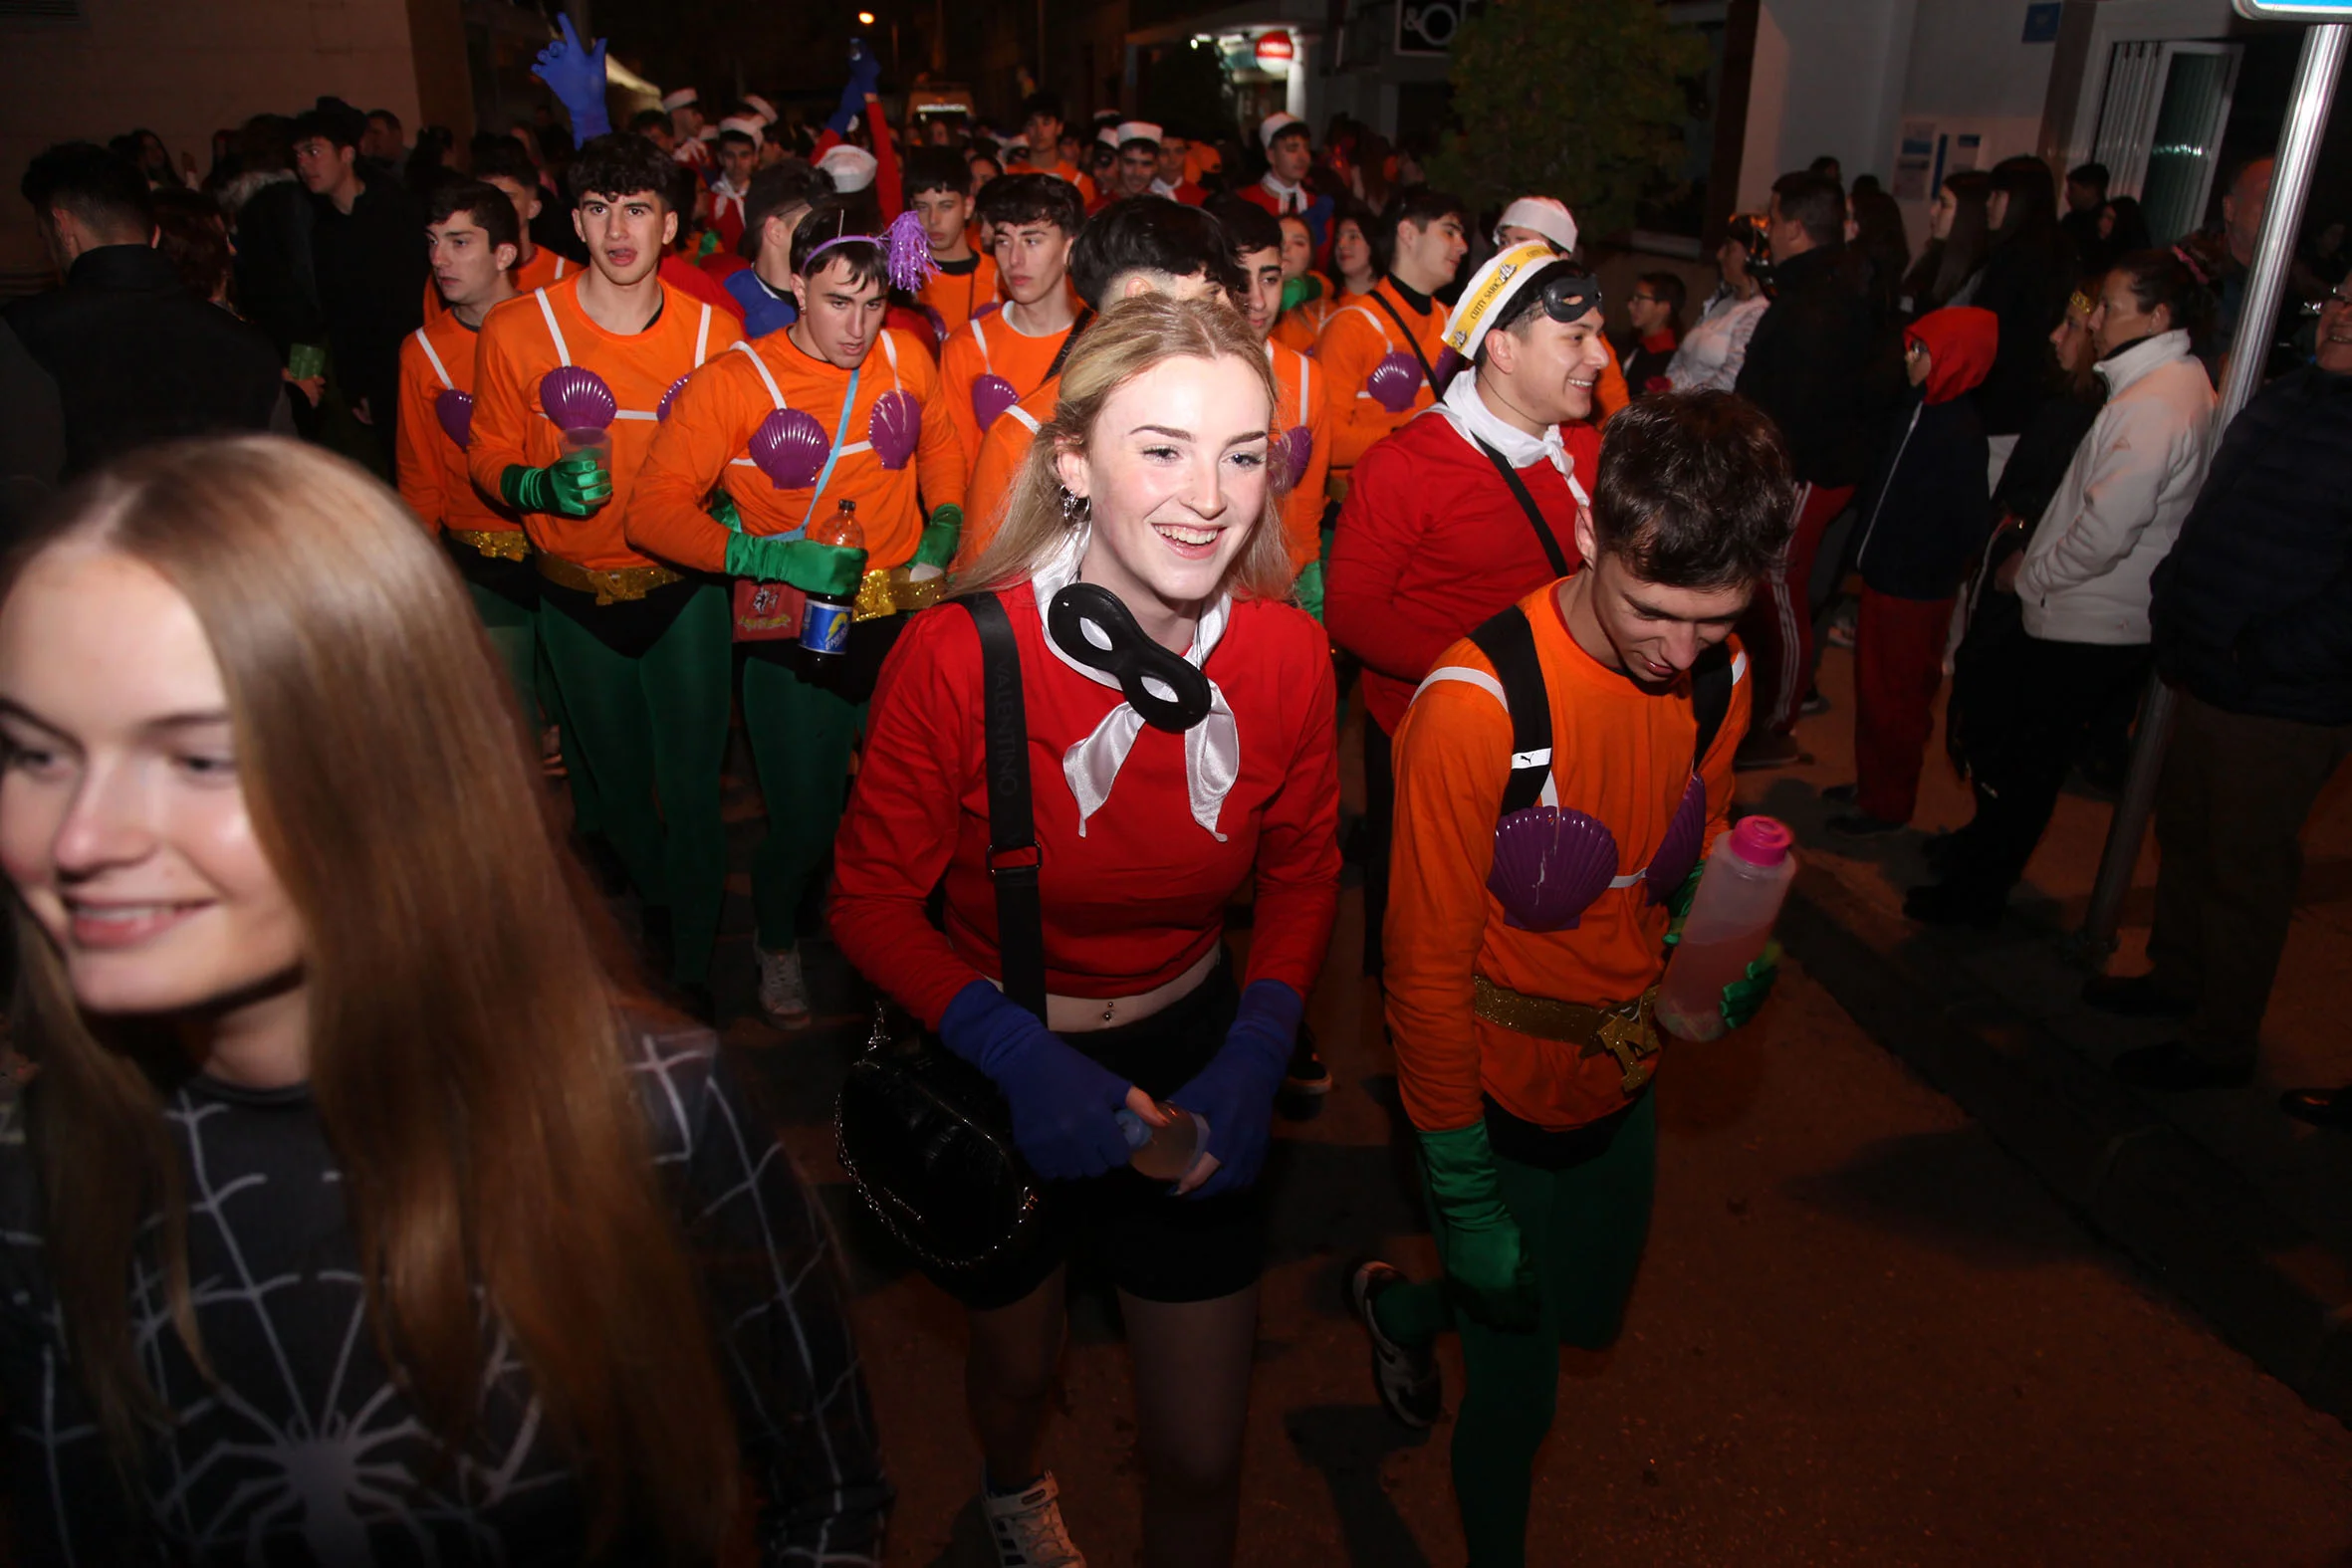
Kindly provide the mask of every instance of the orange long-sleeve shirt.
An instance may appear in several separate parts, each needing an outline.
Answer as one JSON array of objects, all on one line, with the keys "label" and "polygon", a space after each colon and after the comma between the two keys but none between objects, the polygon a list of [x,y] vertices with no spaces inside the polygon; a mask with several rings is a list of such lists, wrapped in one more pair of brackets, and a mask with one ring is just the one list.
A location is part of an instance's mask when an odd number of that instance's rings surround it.
[{"label": "orange long-sleeve shirt", "polygon": [[942,342],[962,329],[975,315],[992,306],[999,305],[999,272],[992,256],[976,253],[967,264],[956,263],[957,271],[942,270],[932,275],[916,296],[917,303],[937,319],[934,324]]},{"label": "orange long-sleeve shirt", "polygon": [[[1396,736],[1391,891],[1384,930],[1386,1014],[1394,1042],[1401,1098],[1413,1125],[1427,1132],[1467,1127],[1481,1118],[1483,1093],[1517,1117],[1556,1130],[1585,1124],[1623,1107],[1622,1069],[1614,1057],[1525,1035],[1473,1015],[1472,976],[1527,995],[1600,1006],[1634,1000],[1660,981],[1669,912],[1651,901],[1643,881],[1603,891],[1572,929],[1540,933],[1509,927],[1487,881],[1493,863],[1495,830],[1513,750],[1511,721],[1503,703],[1476,681],[1494,679],[1493,665],[1467,638],[1447,650],[1413,702]],[[1531,625],[1551,707],[1553,772],[1559,806],[1598,818],[1615,834],[1621,876],[1641,871],[1658,851],[1687,786],[1698,732],[1687,675],[1665,694],[1649,694],[1584,651],[1567,630],[1552,583],[1519,601]],[[1733,785],[1732,757],[1748,726],[1752,692],[1745,656],[1734,646],[1731,707],[1699,771],[1708,790],[1707,844],[1726,829]]]},{"label": "orange long-sleeve shirt", "polygon": [[[1385,299],[1412,330],[1412,340],[1433,368],[1446,348],[1442,339],[1447,312],[1432,301],[1424,313],[1407,300],[1392,278],[1382,277],[1368,296],[1336,310],[1321,330],[1315,355],[1322,368],[1332,434],[1331,468],[1348,472],[1368,448],[1436,400],[1410,344],[1379,301]],[[1367,387],[1375,367],[1390,352],[1402,352],[1419,382],[1409,403],[1392,414]]]},{"label": "orange long-sleeve shirt", "polygon": [[473,394],[477,333],[448,311],[404,338],[399,354],[399,393],[395,448],[396,485],[402,498],[428,530],[437,534],[448,527],[471,532],[520,531],[521,521],[512,511],[482,494],[474,485],[467,466],[467,449],[459,445],[438,419],[437,406],[444,391]]},{"label": "orange long-sleeve shirt", "polygon": [[969,568],[1000,529],[1004,505],[1043,424],[1054,416],[1058,400],[1059,375],[1056,374],[1026,396],[994,423],[982,442],[977,460],[972,465],[965,501],[966,522],[961,537],[956,564],[958,570]]},{"label": "orange long-sleeve shirt", "polygon": [[577,301],[580,272],[569,279],[493,309],[478,337],[474,420],[467,467],[477,488],[498,496],[502,473],[511,465],[549,466],[563,456],[562,434],[540,404],[543,377],[559,365],[576,364],[595,372],[612,392],[619,411],[610,428],[613,495],[587,519],[527,512],[523,523],[537,549],[582,566],[608,570],[650,563],[625,542],[622,524],[636,476],[652,444],[659,404],[671,387],[722,347],[740,323],[662,282],[662,304],[651,326],[634,336],[613,335],[590,320]]},{"label": "orange long-sleeve shirt", "polygon": [[1311,355],[1316,349],[1321,330],[1338,310],[1350,304],[1362,303],[1362,295],[1344,294],[1335,300],[1327,296],[1306,300],[1285,312],[1279,317],[1272,333],[1275,341]]},{"label": "orange long-sleeve shirt", "polygon": [[[730,532],[706,513],[702,502],[714,486],[723,486],[736,503],[747,533],[759,536],[790,535],[845,499],[855,502],[872,569],[893,568],[913,557],[927,508],[962,502],[965,482],[959,448],[941,408],[937,372],[913,337],[885,331],[859,367],[839,457],[821,489],[780,490],[747,454],[753,434],[779,405],[808,411],[834,437],[839,434],[851,373],[803,351],[786,331],[731,347],[689,378],[655,435],[622,523],[631,546],[674,564],[710,571],[723,570]],[[887,470],[871,446],[871,419],[876,400],[895,389],[912,394],[922,409],[920,437],[914,456],[903,468]]]},{"label": "orange long-sleeve shirt", "polygon": [[1010,383],[1018,396],[1027,396],[1043,383],[1071,329],[1033,337],[1015,330],[1000,311],[976,316],[946,340],[939,359],[948,409],[963,449],[967,471],[978,460],[985,431],[972,402],[973,383],[984,374],[993,373]]},{"label": "orange long-sleeve shirt", "polygon": [[1308,355],[1269,340],[1268,351],[1278,385],[1274,425],[1278,438],[1287,441],[1294,429],[1306,429],[1310,455],[1297,483],[1284,499],[1282,508],[1285,537],[1294,574],[1320,556],[1326,481],[1330,463],[1331,436],[1328,406],[1322,394],[1320,369]]}]

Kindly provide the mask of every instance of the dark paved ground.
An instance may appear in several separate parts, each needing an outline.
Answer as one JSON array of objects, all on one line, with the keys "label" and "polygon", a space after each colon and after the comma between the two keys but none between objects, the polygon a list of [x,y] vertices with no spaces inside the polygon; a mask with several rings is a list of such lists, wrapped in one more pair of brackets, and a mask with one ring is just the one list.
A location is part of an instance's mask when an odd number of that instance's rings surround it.
[{"label": "dark paved ground", "polygon": [[[1799,971],[1756,1025],[1726,1042],[1675,1048],[1659,1075],[1662,1175],[1651,1244],[1621,1342],[1604,1356],[1569,1354],[1555,1429],[1541,1459],[1529,1561],[1538,1564],[2352,1564],[2352,1436],[2224,1345],[2073,1222],[2021,1168],[1865,1034]],[[1375,1248],[1421,1273],[1434,1259],[1396,1139],[1392,1084],[1372,988],[1356,979],[1356,900],[1347,893],[1330,965],[1311,1010],[1338,1085],[1319,1118],[1284,1125],[1266,1174],[1277,1206],[1250,1435],[1242,1562],[1411,1568],[1462,1562],[1447,1480],[1446,1426],[1421,1439],[1389,1424],[1372,1401],[1361,1334],[1342,1307],[1345,1264]],[[842,1219],[866,1363],[901,1500],[889,1560],[910,1565],[975,1564],[977,1453],[962,1418],[960,1314],[863,1219],[831,1153],[832,1086],[864,1029],[830,949],[812,947],[821,1026],[787,1037],[744,1017],[728,1029],[771,1090],[791,1148]],[[1059,1420],[1048,1447],[1075,1536],[1099,1568],[1137,1561],[1133,1427],[1123,1351],[1102,1300],[1079,1298]],[[748,952],[736,941],[721,972],[722,1003],[748,999]],[[755,832],[756,797],[737,796],[741,848]]]}]

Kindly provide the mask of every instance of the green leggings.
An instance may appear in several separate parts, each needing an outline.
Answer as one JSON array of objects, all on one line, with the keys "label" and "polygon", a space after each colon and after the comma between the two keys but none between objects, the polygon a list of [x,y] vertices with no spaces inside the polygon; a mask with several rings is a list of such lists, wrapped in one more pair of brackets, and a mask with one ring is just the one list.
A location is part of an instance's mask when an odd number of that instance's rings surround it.
[{"label": "green leggings", "polygon": [[527,724],[538,722],[540,695],[538,688],[539,642],[536,611],[516,604],[511,598],[469,580],[467,586],[475,608],[493,646],[508,672]]},{"label": "green leggings", "polygon": [[742,693],[745,722],[768,817],[768,830],[751,861],[751,884],[759,947],[771,953],[785,953],[797,947],[799,909],[829,851],[845,805],[848,760],[865,707],[806,682],[789,668],[755,656],[745,662]]},{"label": "green leggings", "polygon": [[725,848],[721,808],[721,776],[728,731],[731,618],[727,591],[716,584],[698,588],[661,637],[638,658],[617,654],[560,609],[543,608],[539,626],[560,700],[576,798],[592,802],[598,828],[619,854],[643,902],[670,910],[674,945],[673,979],[684,985],[706,984],[724,896]]},{"label": "green leggings", "polygon": [[[1541,1323],[1532,1333],[1498,1332],[1453,1311],[1443,1279],[1390,1287],[1377,1298],[1382,1331],[1401,1343],[1419,1344],[1448,1326],[1460,1332],[1466,1377],[1451,1449],[1452,1472],[1471,1568],[1519,1568],[1525,1561],[1532,1462],[1553,1419],[1559,1375],[1559,1343],[1597,1350],[1612,1342],[1618,1331],[1646,1238],[1655,1181],[1656,1133],[1654,1098],[1646,1094],[1625,1117],[1607,1150],[1569,1169],[1553,1172],[1496,1156],[1503,1200],[1521,1229],[1539,1282]],[[1442,1237],[1445,1221],[1432,1209],[1432,1224]]]}]

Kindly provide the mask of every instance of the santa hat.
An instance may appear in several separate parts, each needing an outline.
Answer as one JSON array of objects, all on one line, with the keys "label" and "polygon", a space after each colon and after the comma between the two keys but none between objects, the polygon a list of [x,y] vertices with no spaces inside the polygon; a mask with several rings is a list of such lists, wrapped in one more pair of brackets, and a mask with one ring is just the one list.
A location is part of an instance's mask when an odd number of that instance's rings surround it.
[{"label": "santa hat", "polygon": [[743,102],[755,112],[764,127],[776,124],[780,117],[780,113],[770,102],[759,96],[746,94]]},{"label": "santa hat", "polygon": [[664,111],[673,112],[682,108],[698,106],[699,98],[696,90],[690,87],[680,89],[664,95],[660,101],[660,106]]},{"label": "santa hat", "polygon": [[756,115],[731,115],[723,118],[718,125],[721,131],[738,131],[748,136],[756,148],[764,143],[764,122]]},{"label": "santa hat", "polygon": [[828,149],[816,160],[815,167],[830,176],[836,193],[850,193],[868,188],[874,180],[877,166],[873,154],[851,143],[839,143]]},{"label": "santa hat", "polygon": [[1560,305],[1579,316],[1602,305],[1598,282],[1578,272],[1546,242],[1530,241],[1516,245],[1493,256],[1471,279],[1448,321],[1442,341],[1466,360],[1473,359],[1488,330],[1507,315],[1512,301],[1536,281],[1555,278],[1561,281]]},{"label": "santa hat", "polygon": [[1546,196],[1525,196],[1512,201],[1501,217],[1498,228],[1519,227],[1529,229],[1551,241],[1562,255],[1575,251],[1578,235],[1577,225],[1564,203]]},{"label": "santa hat", "polygon": [[1136,141],[1148,142],[1156,146],[1162,137],[1162,126],[1153,123],[1140,121],[1125,121],[1115,128],[1115,144],[1121,145]]},{"label": "santa hat", "polygon": [[1303,127],[1305,123],[1299,116],[1284,112],[1276,112],[1263,118],[1259,130],[1262,146],[1270,151],[1276,137],[1292,126]]}]

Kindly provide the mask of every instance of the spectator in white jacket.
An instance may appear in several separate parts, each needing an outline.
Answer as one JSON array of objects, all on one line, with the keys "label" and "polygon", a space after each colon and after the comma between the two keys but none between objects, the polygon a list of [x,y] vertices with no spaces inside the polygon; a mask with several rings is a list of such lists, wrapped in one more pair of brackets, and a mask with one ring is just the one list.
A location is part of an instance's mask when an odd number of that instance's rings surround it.
[{"label": "spectator in white jacket", "polygon": [[1704,307],[1700,321],[1683,336],[1665,373],[1674,390],[1733,390],[1745,359],[1749,340],[1770,301],[1759,272],[1768,268],[1768,241],[1764,220],[1753,214],[1734,215],[1717,256],[1722,283]]},{"label": "spectator in white jacket", "polygon": [[2152,249],[2125,256],[2105,275],[2090,325],[2110,398],[2084,438],[2022,555],[2004,563],[1995,585],[2020,597],[2025,643],[2011,697],[2016,706],[1997,749],[1974,770],[1976,815],[1945,848],[1946,881],[1912,890],[1905,912],[1928,923],[1994,925],[2038,842],[2085,728],[2110,702],[2125,700],[2149,671],[2151,575],[2170,550],[2204,480],[2213,436],[2214,389],[2189,344],[2210,317],[2211,297],[2174,253]]}]

